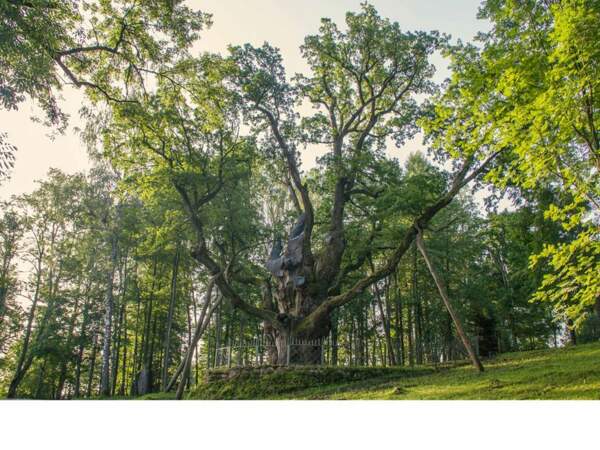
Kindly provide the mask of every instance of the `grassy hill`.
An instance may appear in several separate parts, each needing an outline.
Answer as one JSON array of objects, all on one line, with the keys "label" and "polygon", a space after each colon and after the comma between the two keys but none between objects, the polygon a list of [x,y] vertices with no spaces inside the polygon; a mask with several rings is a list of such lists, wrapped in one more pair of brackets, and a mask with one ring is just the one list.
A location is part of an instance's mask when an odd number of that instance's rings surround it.
[{"label": "grassy hill", "polygon": [[311,367],[277,370],[260,374],[250,371],[239,371],[231,378],[202,384],[189,394],[188,399],[428,399],[600,399],[600,342],[575,347],[504,354],[485,362],[486,372],[479,375],[471,366],[395,368],[341,368],[331,367],[317,368]]}]

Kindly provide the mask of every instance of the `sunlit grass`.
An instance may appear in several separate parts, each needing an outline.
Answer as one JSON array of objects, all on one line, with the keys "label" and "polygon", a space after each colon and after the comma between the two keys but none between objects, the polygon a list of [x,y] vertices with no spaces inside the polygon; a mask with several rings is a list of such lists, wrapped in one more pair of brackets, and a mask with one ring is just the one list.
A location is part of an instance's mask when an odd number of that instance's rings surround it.
[{"label": "sunlit grass", "polygon": [[427,368],[373,370],[372,377],[367,368],[360,369],[360,376],[343,377],[344,369],[337,369],[320,378],[312,374],[308,379],[300,373],[287,372],[273,376],[236,379],[202,385],[189,398],[219,398],[324,399],[531,399],[600,399],[600,343],[560,349],[505,354],[495,359],[486,361],[486,371],[481,375],[469,366],[440,369],[435,372],[427,371]]},{"label": "sunlit grass", "polygon": [[[485,373],[479,374],[469,367],[459,367],[431,375],[400,382],[390,381],[378,383],[375,379],[363,386],[347,385],[343,387],[338,387],[330,393],[319,392],[318,398],[345,399],[600,399],[600,344],[591,344],[563,349],[509,354],[494,360],[487,361]],[[312,398],[311,392],[305,395],[298,393],[299,397]]]}]

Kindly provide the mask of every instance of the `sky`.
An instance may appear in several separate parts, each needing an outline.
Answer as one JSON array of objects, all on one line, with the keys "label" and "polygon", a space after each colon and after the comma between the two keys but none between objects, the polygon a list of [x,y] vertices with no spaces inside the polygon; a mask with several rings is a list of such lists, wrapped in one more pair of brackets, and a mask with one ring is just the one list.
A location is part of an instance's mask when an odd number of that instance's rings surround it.
[{"label": "sky", "polygon": [[[361,0],[187,0],[190,6],[213,14],[213,27],[202,32],[200,43],[195,46],[194,51],[225,52],[228,45],[248,43],[259,45],[266,41],[280,49],[288,75],[307,71],[299,50],[305,36],[317,32],[321,17],[327,17],[342,25],[346,11],[357,11],[360,7]],[[71,116],[69,128],[63,135],[53,135],[53,130],[30,120],[32,116],[39,115],[39,111],[32,101],[21,103],[17,111],[7,111],[0,109],[0,131],[8,132],[8,141],[17,146],[16,162],[11,179],[0,185],[0,200],[9,198],[13,195],[30,192],[36,187],[35,180],[44,179],[50,168],[57,168],[67,173],[85,170],[91,166],[85,149],[75,129],[82,124],[77,113],[83,101],[82,91],[66,86],[62,92],[62,109]],[[371,0],[380,15],[398,22],[403,30],[437,30],[452,35],[453,39],[470,41],[477,32],[485,30],[490,26],[476,17],[480,0]],[[411,152],[422,149],[418,138],[402,147],[390,149],[389,154],[403,162]],[[442,57],[436,57],[433,61],[439,69],[434,80],[440,82],[449,75]],[[308,149],[302,155],[303,168],[310,168],[318,155],[318,150]]]}]

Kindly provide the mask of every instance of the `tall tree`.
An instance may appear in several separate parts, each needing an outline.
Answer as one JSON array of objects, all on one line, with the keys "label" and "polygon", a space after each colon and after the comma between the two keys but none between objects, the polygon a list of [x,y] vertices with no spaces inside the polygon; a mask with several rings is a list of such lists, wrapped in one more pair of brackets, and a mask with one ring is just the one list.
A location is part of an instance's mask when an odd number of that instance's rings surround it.
[{"label": "tall tree", "polygon": [[[143,108],[122,104],[115,111],[115,120],[105,134],[107,149],[115,162],[137,172],[153,161],[158,169],[144,177],[166,177],[178,193],[196,234],[196,246],[192,256],[213,275],[220,291],[235,307],[268,323],[273,330],[280,362],[287,360],[286,343],[290,337],[319,338],[329,334],[331,314],[374,283],[391,273],[416,236],[416,226],[409,226],[400,241],[373,272],[350,286],[344,286],[344,275],[366,263],[366,254],[361,258],[358,267],[344,266],[346,227],[350,221],[348,205],[361,196],[377,198],[377,187],[369,183],[371,169],[381,176],[378,183],[395,182],[384,176],[394,173],[381,170],[383,145],[393,136],[399,144],[414,133],[419,109],[413,95],[431,92],[432,67],[427,58],[443,41],[436,33],[403,33],[397,24],[381,18],[371,6],[364,6],[361,12],[347,14],[348,32],[341,32],[330,20],[324,20],[319,35],[306,38],[303,52],[314,73],[312,77],[298,77],[295,89],[286,80],[279,53],[270,46],[233,48],[231,59],[223,60],[209,55],[182,65],[179,76],[164,80],[156,94],[148,97]],[[234,286],[236,275],[227,276],[228,266],[234,275],[237,256],[224,259],[221,247],[210,248],[207,241],[214,220],[209,211],[235,187],[232,170],[225,167],[241,160],[237,153],[258,139],[267,159],[277,164],[296,208],[300,206],[301,214],[284,248],[276,240],[267,266],[273,277],[273,309],[264,308],[243,300]],[[315,210],[309,187],[302,178],[296,151],[303,139],[307,143],[327,143],[332,150],[324,160],[321,209]],[[424,224],[449,203],[463,186],[485,169],[489,159],[478,165],[473,151],[466,158],[448,189],[414,215],[414,223]],[[293,106],[300,97],[312,102],[319,110],[299,124]],[[252,139],[236,136],[240,110],[252,129]],[[319,222],[329,224],[315,228],[315,214],[319,214]],[[236,90],[229,89],[229,80],[235,82]],[[118,137],[114,136],[117,129],[124,130]]]}]

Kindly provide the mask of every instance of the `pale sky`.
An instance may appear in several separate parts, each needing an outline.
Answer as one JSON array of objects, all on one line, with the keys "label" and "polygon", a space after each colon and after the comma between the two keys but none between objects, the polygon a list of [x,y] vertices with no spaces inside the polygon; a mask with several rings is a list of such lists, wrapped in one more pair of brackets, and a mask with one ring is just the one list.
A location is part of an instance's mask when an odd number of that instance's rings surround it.
[{"label": "pale sky", "polygon": [[[202,33],[202,37],[197,47],[200,51],[224,52],[229,44],[242,44],[247,42],[259,46],[265,41],[281,49],[288,75],[305,71],[305,66],[300,54],[299,47],[306,35],[317,33],[321,17],[329,17],[342,26],[345,12],[358,10],[361,2],[356,0],[188,0],[191,6],[213,14],[213,26]],[[35,180],[44,179],[49,168],[54,167],[70,174],[90,167],[85,148],[73,128],[81,124],[78,118],[78,110],[82,103],[81,91],[67,86],[63,91],[62,109],[71,115],[70,127],[64,134],[49,138],[52,130],[31,121],[30,117],[38,113],[33,102],[22,103],[17,111],[7,111],[0,109],[0,130],[8,133],[9,142],[17,146],[16,162],[11,179],[0,186],[0,200],[7,199],[12,195],[32,191],[35,187]],[[404,30],[438,30],[452,35],[453,39],[471,40],[476,33],[488,28],[488,23],[475,19],[480,0],[372,0],[380,15],[398,22]],[[422,147],[417,139],[401,149],[391,149],[389,154],[402,160],[411,152]],[[435,81],[442,81],[448,74],[443,60],[437,57],[434,61],[438,69]],[[307,150],[302,156],[304,168],[312,166],[316,155],[315,151]]]}]

